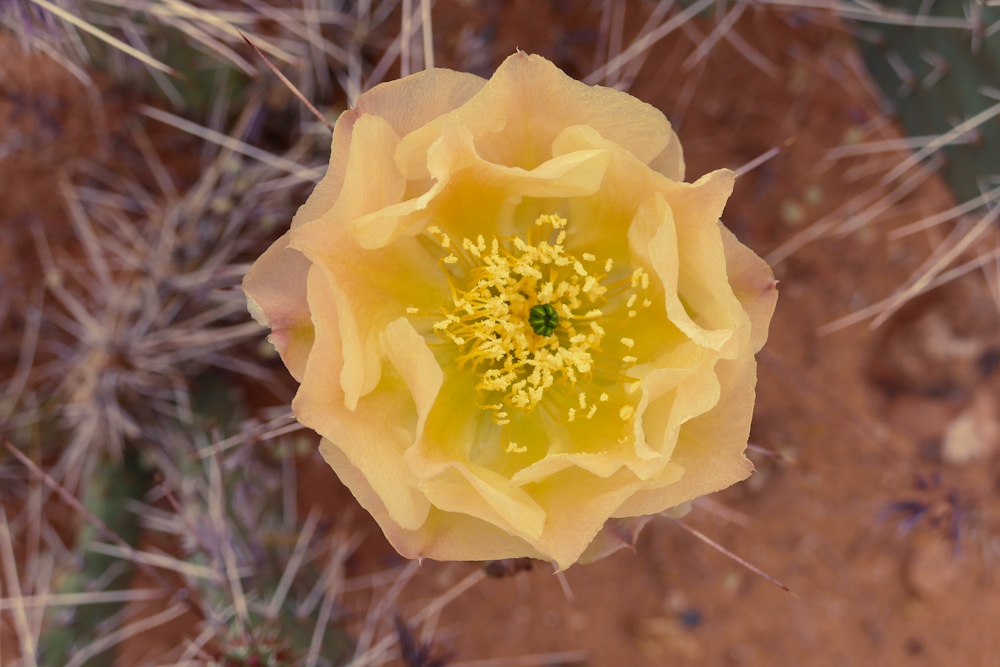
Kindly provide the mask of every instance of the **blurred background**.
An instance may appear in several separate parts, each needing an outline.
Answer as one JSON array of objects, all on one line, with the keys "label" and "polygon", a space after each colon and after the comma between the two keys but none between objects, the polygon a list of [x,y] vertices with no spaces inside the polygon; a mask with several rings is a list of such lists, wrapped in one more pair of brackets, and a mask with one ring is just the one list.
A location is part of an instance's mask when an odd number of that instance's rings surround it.
[{"label": "blurred background", "polygon": [[[1000,649],[997,565],[1000,560],[1000,237],[1000,4],[994,0],[589,0],[0,0],[0,645],[0,665],[71,667],[220,664],[229,667],[304,665],[513,666],[546,665],[991,665]],[[653,521],[630,550],[556,576],[546,563],[411,563],[400,559],[316,452],[316,437],[295,424],[288,407],[295,386],[247,312],[239,283],[250,262],[280,234],[326,168],[331,132],[292,91],[293,87],[330,122],[370,86],[435,65],[487,75],[516,48],[545,56],[578,79],[628,91],[665,112],[685,147],[689,181],[722,166],[742,172],[723,222],[774,267],[781,293],[768,344],[759,358],[758,404],[751,437],[755,474],[746,482],[698,502],[683,522]],[[699,535],[757,566],[794,593],[752,573]]]}]

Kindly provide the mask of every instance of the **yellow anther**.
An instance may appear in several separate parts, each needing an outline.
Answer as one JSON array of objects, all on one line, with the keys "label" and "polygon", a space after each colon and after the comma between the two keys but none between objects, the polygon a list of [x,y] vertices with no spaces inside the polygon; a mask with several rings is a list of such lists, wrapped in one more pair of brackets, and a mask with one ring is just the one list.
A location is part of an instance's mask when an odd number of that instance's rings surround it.
[{"label": "yellow anther", "polygon": [[633,339],[625,337],[621,337],[620,341],[626,348],[632,349],[635,344]]},{"label": "yellow anther", "polygon": [[630,405],[624,405],[619,411],[619,417],[624,421],[628,421],[633,415],[635,411],[634,407]]},{"label": "yellow anther", "polygon": [[419,309],[411,306],[406,308],[406,312],[409,314],[415,314],[419,313]]},{"label": "yellow anther", "polygon": [[606,392],[601,394],[599,398],[600,402],[606,402],[609,400],[609,396]]},{"label": "yellow anther", "polygon": [[581,258],[586,261],[592,262],[596,261],[596,256],[590,253],[582,253]]}]

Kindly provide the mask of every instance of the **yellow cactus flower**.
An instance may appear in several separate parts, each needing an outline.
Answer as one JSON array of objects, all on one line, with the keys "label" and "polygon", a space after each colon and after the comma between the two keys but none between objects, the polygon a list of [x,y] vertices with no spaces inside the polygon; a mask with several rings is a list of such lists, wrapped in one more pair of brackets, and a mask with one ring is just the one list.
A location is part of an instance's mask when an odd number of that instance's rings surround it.
[{"label": "yellow cactus flower", "polygon": [[301,383],[292,406],[299,421],[321,434],[323,456],[406,558],[482,560],[529,556],[552,561],[562,568],[610,551],[602,526],[623,530],[620,519],[655,514],[740,481],[753,469],[744,455],[754,401],[755,353],[764,344],[776,297],[771,270],[719,223],[736,175],[723,169],[686,184],[680,144],[662,112],[624,93],[573,81],[544,58],[518,53],[506,59],[490,80],[437,68],[372,88],[336,123],[329,171],[279,240],[255,263],[244,282],[251,314],[264,325],[291,374]]}]

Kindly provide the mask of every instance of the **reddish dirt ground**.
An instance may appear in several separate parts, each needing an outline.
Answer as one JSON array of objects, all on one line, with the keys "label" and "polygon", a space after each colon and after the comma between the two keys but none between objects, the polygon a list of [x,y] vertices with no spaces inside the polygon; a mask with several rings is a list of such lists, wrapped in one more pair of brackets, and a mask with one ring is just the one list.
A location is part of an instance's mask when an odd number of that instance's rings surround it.
[{"label": "reddish dirt ground", "polygon": [[[775,266],[781,293],[767,348],[760,356],[758,401],[751,442],[780,456],[753,455],[758,470],[751,479],[698,505],[684,521],[788,585],[793,595],[751,573],[667,520],[652,522],[635,550],[565,572],[573,600],[545,565],[514,577],[484,580],[452,603],[442,615],[435,638],[438,652],[458,662],[580,650],[591,665],[990,665],[1000,651],[1000,602],[993,573],[1000,557],[1000,468],[995,454],[985,450],[967,464],[941,452],[946,430],[971,407],[977,424],[996,424],[998,310],[980,274],[974,274],[912,302],[874,332],[864,322],[821,337],[817,328],[893,293],[921,264],[939,237],[919,235],[890,241],[889,230],[952,204],[947,188],[933,179],[872,224],[854,233],[816,240]],[[825,161],[826,151],[858,133],[880,113],[849,35],[811,15],[781,16],[751,8],[733,29],[765,59],[756,65],[726,40],[687,72],[682,64],[694,49],[694,29],[674,34],[653,48],[630,91],[668,113],[685,147],[690,180],[717,167],[738,167],[775,146],[787,145],[780,154],[740,179],[723,221],[763,257],[828,213],[843,219],[859,211],[842,205],[875,185],[883,171],[870,160]],[[492,63],[516,48],[541,53],[577,75],[589,71],[596,14],[564,13],[555,1],[528,23],[520,20],[527,1],[476,9],[443,0],[434,17],[443,66],[460,64],[452,37],[462,25],[498,24],[489,41]],[[20,151],[0,164],[4,224],[0,260],[31,247],[14,229],[27,215],[56,220],[62,213],[46,203],[54,185],[48,165],[68,159],[59,152]],[[80,119],[89,108],[82,93],[54,98],[77,105],[80,114],[59,115],[62,140],[43,139],[42,113],[22,114],[54,84],[42,80],[17,83],[24,97],[0,99],[4,142],[19,132],[40,145],[91,154],[97,142]],[[317,458],[300,466],[302,511],[318,500],[332,520],[354,502]],[[402,599],[403,612],[417,609],[479,566],[426,562]],[[356,511],[368,539],[349,567],[353,575],[399,563],[372,522]],[[866,138],[901,136],[890,123]],[[694,24],[703,36],[713,28],[704,22]]]}]

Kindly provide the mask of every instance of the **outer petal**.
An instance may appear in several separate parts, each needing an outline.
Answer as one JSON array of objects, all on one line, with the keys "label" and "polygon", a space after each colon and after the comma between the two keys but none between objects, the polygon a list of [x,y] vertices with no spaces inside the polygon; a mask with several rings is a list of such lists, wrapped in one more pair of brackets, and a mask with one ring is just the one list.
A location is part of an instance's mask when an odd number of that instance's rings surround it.
[{"label": "outer petal", "polygon": [[675,134],[671,131],[671,140],[663,151],[649,163],[650,168],[669,179],[679,182],[683,182],[685,174],[685,164],[681,145]]},{"label": "outer petal", "polygon": [[733,360],[720,360],[715,367],[722,394],[718,403],[709,411],[686,422],[680,430],[671,461],[684,468],[684,475],[675,483],[657,490],[640,491],[626,501],[612,514],[617,518],[653,514],[727,487],[748,477],[754,468],[744,454],[749,433],[754,401],[754,389],[756,381],[756,363],[749,351],[748,331],[744,339],[746,353]]},{"label": "outer petal", "polygon": [[324,438],[320,446],[320,453],[365,509],[373,516],[394,548],[405,558],[429,558],[439,560],[477,561],[519,557],[529,557],[546,560],[546,556],[521,539],[510,535],[494,525],[466,514],[445,512],[432,507],[424,524],[416,529],[405,529],[392,519],[383,502],[366,477],[346,456],[343,451]]},{"label": "outer petal", "polygon": [[483,87],[486,81],[475,75],[440,69],[432,69],[395,81],[382,84],[361,95],[355,108],[344,112],[337,120],[332,141],[330,165],[327,173],[293,219],[292,228],[317,218],[332,209],[341,191],[347,171],[355,124],[364,113],[385,119],[397,136],[402,136],[463,104]]},{"label": "outer petal", "polygon": [[416,484],[402,459],[404,451],[412,444],[420,418],[410,387],[419,371],[427,375],[428,386],[417,393],[420,406],[427,404],[424,395],[434,391],[434,371],[428,371],[428,352],[423,352],[411,341],[407,344],[407,333],[403,327],[394,336],[397,340],[389,344],[400,378],[385,377],[375,389],[358,402],[355,411],[347,409],[339,380],[344,362],[335,289],[320,267],[312,267],[308,279],[308,294],[316,331],[316,342],[301,386],[291,406],[300,422],[334,442],[347,458],[366,478],[371,488],[380,498],[392,520],[401,527],[414,530],[424,524],[431,505],[416,488]]},{"label": "outer petal", "polygon": [[[602,528],[606,520],[622,502],[647,484],[637,481],[630,471],[622,469],[610,478],[600,478],[578,468],[569,468],[553,475],[532,489],[532,493],[545,508],[548,519],[546,523],[545,531],[537,543],[537,548],[562,569],[570,566],[578,559]],[[681,471],[676,468],[665,474],[664,484],[680,477]]]},{"label": "outer petal", "polygon": [[250,313],[258,323],[271,328],[270,341],[275,347],[289,371],[296,380],[301,382],[309,354],[313,344],[314,333],[306,297],[306,278],[310,263],[301,253],[288,247],[290,235],[286,233],[275,242],[252,266],[243,281],[243,288],[246,295]]},{"label": "outer petal", "polygon": [[477,147],[486,159],[504,165],[532,168],[552,157],[552,143],[564,128],[575,125],[589,125],[607,139],[620,145],[646,164],[658,156],[676,139],[663,113],[625,93],[608,88],[588,86],[572,79],[542,57],[518,52],[506,59],[482,90],[461,107],[407,136],[399,150],[409,156],[404,170],[410,178],[418,178],[427,172],[420,158],[446,125],[459,124],[469,128],[476,138]]},{"label": "outer petal", "polygon": [[725,250],[728,277],[734,293],[749,317],[751,324],[751,338],[754,352],[758,352],[766,342],[770,323],[777,301],[777,282],[774,278],[773,272],[767,263],[741,242],[726,228],[720,222],[720,229]]}]

